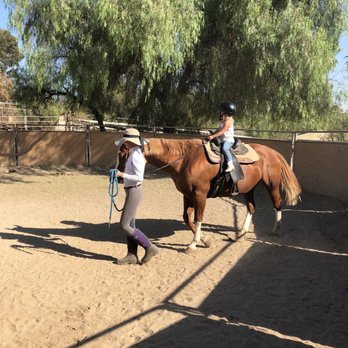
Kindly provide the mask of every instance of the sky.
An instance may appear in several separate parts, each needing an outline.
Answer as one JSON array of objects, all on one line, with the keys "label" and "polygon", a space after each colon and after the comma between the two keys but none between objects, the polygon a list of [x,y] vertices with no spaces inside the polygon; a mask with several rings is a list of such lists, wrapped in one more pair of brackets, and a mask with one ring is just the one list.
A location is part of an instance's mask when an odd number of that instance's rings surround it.
[{"label": "sky", "polygon": [[[335,69],[331,72],[329,76],[334,86],[334,91],[344,90],[348,92],[348,32],[340,38],[340,50],[336,57],[337,63]],[[0,0],[0,29],[8,29],[7,24],[8,12],[4,5],[4,1]],[[347,106],[343,106],[344,109],[347,109]]]}]

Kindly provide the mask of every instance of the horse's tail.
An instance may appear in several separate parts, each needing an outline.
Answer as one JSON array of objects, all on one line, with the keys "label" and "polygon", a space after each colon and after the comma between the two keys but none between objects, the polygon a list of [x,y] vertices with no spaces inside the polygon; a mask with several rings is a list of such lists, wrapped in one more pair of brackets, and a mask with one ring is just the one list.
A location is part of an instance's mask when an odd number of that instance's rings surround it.
[{"label": "horse's tail", "polygon": [[300,196],[302,192],[302,190],[298,180],[293,171],[285,159],[281,154],[277,152],[277,155],[281,163],[281,174],[282,186],[286,196],[285,199],[287,205],[295,205],[301,200]]}]

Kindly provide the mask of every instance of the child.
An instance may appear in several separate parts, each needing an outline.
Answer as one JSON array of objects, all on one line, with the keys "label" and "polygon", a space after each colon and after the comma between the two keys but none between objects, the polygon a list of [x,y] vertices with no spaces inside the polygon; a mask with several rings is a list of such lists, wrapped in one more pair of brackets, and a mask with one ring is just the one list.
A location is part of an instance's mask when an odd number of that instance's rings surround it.
[{"label": "child", "polygon": [[230,172],[235,169],[232,160],[232,156],[230,152],[230,149],[234,143],[234,120],[233,118],[236,114],[236,107],[233,103],[229,102],[222,102],[219,107],[219,114],[221,122],[219,127],[213,134],[208,137],[209,142],[210,141],[215,138],[219,137],[221,141],[221,150],[227,163],[227,167],[225,171]]}]

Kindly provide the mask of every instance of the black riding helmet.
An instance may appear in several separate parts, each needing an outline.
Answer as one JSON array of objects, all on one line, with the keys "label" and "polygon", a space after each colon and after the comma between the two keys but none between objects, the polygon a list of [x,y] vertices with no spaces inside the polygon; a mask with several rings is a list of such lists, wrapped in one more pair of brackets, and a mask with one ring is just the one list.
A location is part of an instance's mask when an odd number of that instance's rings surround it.
[{"label": "black riding helmet", "polygon": [[234,116],[236,115],[236,107],[233,103],[229,102],[224,102],[220,104],[219,107],[220,112],[222,112],[229,115]]}]

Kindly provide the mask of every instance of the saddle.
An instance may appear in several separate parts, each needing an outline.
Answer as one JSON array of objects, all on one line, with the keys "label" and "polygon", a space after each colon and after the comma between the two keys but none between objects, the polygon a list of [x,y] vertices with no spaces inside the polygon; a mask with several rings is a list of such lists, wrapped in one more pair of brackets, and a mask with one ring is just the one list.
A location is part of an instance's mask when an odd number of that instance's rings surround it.
[{"label": "saddle", "polygon": [[220,145],[213,142],[207,142],[203,144],[208,161],[214,164],[220,164],[219,174],[214,179],[211,184],[211,188],[208,194],[208,197],[213,198],[219,196],[223,189],[229,189],[229,193],[233,195],[238,194],[238,189],[237,182],[245,177],[240,164],[248,164],[253,163],[259,159],[259,156],[256,152],[250,145],[242,143],[238,138],[230,150],[235,170],[226,173],[223,166],[224,162],[223,156],[220,150]]},{"label": "saddle", "polygon": [[[233,145],[230,150],[231,154],[237,157],[238,162],[242,164],[249,164],[253,163],[259,159],[259,156],[253,148],[248,144],[242,143],[238,138]],[[205,142],[204,146],[206,153],[207,158],[211,163],[216,164],[220,163],[222,154],[221,155],[220,146],[212,142]]]}]

